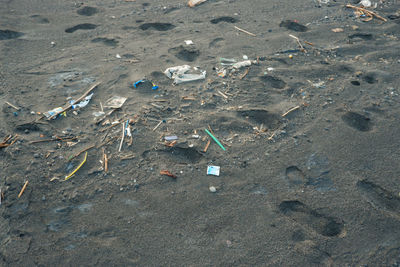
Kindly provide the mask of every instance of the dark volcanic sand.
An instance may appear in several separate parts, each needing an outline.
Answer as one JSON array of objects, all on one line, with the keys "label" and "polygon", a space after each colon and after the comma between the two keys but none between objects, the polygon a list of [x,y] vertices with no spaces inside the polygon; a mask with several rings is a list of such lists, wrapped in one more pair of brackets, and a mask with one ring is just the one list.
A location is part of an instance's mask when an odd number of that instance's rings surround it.
[{"label": "dark volcanic sand", "polygon": [[[19,141],[8,147],[0,149],[0,186],[4,196],[0,209],[0,260],[2,266],[364,266],[400,266],[399,130],[400,2],[392,0],[383,1],[375,11],[389,20],[363,22],[340,0],[318,6],[314,0],[211,0],[195,8],[186,7],[186,0],[144,1],[88,1],[78,4],[72,1],[50,0],[3,0],[0,9],[0,138],[19,133]],[[93,113],[113,95],[129,97],[123,107],[109,116],[109,120],[134,118],[132,145],[125,143],[118,153],[122,125],[110,129],[94,122]],[[88,106],[73,114],[48,121],[31,112],[42,112],[66,104],[68,97],[76,99],[95,82],[101,82]],[[171,81],[162,73],[167,67],[186,64],[207,70],[206,80],[173,86]],[[260,62],[251,66],[246,77],[244,68],[225,78],[218,77],[214,68],[220,67],[219,57],[242,59],[243,54]],[[88,151],[87,163],[66,183],[62,179],[83,160],[84,153],[68,163],[68,158],[91,145],[98,146]],[[206,153],[202,152],[208,138],[204,131],[209,125],[227,149],[224,153],[213,141]],[[166,135],[176,135],[180,138],[174,148],[167,148],[161,138]],[[34,140],[49,139],[53,136],[77,137],[68,143],[60,141],[29,143]],[[221,165],[221,177],[206,176],[207,165]],[[154,91],[148,83],[133,89],[132,83],[145,77],[160,86]],[[110,158],[108,174],[101,170],[103,147]],[[297,43],[289,34],[299,37],[308,53],[299,52]],[[27,179],[30,183],[21,198],[16,197]],[[165,169],[177,175],[177,179],[158,174]],[[256,33],[256,37],[237,31],[234,26]],[[23,108],[17,114],[5,101]],[[296,105],[302,106],[286,116],[280,116]],[[187,46],[183,40],[193,40],[194,46]],[[217,193],[210,193],[209,186],[217,187]],[[153,131],[160,120],[167,121]],[[342,32],[332,32],[333,28],[343,28]],[[191,138],[197,132],[201,138]]]}]

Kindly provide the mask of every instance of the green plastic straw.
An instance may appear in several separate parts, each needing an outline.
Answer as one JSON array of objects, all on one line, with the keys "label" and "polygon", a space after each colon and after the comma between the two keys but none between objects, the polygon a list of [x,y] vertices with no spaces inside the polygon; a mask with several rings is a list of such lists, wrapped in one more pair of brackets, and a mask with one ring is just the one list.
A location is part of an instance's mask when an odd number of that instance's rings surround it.
[{"label": "green plastic straw", "polygon": [[205,131],[218,145],[225,151],[226,151],[225,147],[220,143],[218,139],[211,134],[206,128]]}]

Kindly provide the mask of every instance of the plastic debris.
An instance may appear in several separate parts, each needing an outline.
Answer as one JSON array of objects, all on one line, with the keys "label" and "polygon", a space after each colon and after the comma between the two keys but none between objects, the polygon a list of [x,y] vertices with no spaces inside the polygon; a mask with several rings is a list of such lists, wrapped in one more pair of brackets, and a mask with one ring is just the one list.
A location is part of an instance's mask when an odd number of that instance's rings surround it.
[{"label": "plastic debris", "polygon": [[205,132],[219,145],[225,152],[226,149],[219,141],[212,133],[211,135],[211,132],[206,129],[205,128]]},{"label": "plastic debris", "polygon": [[209,188],[210,192],[214,193],[217,192],[217,188],[213,186],[210,186]]},{"label": "plastic debris", "polygon": [[193,81],[201,80],[205,79],[206,75],[206,71],[199,71],[202,73],[198,74],[195,74],[185,73],[192,69],[189,65],[181,65],[183,66],[179,66],[171,67],[165,70],[164,73],[168,78],[173,79],[174,79],[174,84],[178,84]]},{"label": "plastic debris", "polygon": [[104,116],[105,114],[105,112],[99,111],[95,111],[97,112],[93,112],[93,116],[98,117]]},{"label": "plastic debris", "polygon": [[220,175],[220,166],[208,166],[207,169],[207,175],[211,175],[218,176]]},{"label": "plastic debris", "polygon": [[105,107],[110,108],[115,108],[113,109],[120,108],[121,108],[127,99],[126,97],[116,96],[111,97],[113,98],[108,99],[105,105]]},{"label": "plastic debris", "polygon": [[86,162],[87,158],[87,154],[88,154],[86,151],[84,159],[76,169],[68,175],[66,176],[64,180],[66,181],[67,180],[75,174],[83,165]]},{"label": "plastic debris", "polygon": [[194,45],[194,42],[191,40],[184,40],[185,44],[188,45]]},{"label": "plastic debris", "polygon": [[371,7],[372,5],[371,1],[369,0],[363,0],[360,2],[360,6],[361,5],[364,7]]},{"label": "plastic debris", "polygon": [[224,68],[217,70],[217,75],[222,78],[224,78],[227,74],[227,70]]},{"label": "plastic debris", "polygon": [[71,100],[70,102],[72,110],[73,109],[86,107],[84,106],[87,106],[91,99],[93,95],[93,93],[87,96],[81,101],[79,103],[75,104],[75,100]]},{"label": "plastic debris", "polygon": [[[140,80],[136,82],[133,84],[134,88],[137,88],[140,83],[143,83],[149,80],[141,79],[143,80]],[[152,83],[152,89],[154,90],[156,90],[160,87],[156,85],[152,82],[150,81],[148,81]]]},{"label": "plastic debris", "polygon": [[251,66],[252,62],[251,60],[245,60],[247,61],[238,62],[232,65],[233,68],[238,69],[244,67],[246,67]]},{"label": "plastic debris", "polygon": [[189,0],[188,5],[189,7],[193,7],[207,1],[208,0]]},{"label": "plastic debris", "polygon": [[220,64],[223,66],[230,66],[234,65],[237,61],[235,59],[231,58],[222,58],[221,56],[220,60]]},{"label": "plastic debris", "polygon": [[164,137],[165,141],[171,141],[178,140],[178,137],[176,136],[166,136]]},{"label": "plastic debris", "polygon": [[[43,113],[47,118],[49,118],[61,112],[62,112],[63,108],[62,107],[58,107],[56,108],[51,110]],[[67,116],[65,115],[67,114],[63,113],[64,116]]]}]

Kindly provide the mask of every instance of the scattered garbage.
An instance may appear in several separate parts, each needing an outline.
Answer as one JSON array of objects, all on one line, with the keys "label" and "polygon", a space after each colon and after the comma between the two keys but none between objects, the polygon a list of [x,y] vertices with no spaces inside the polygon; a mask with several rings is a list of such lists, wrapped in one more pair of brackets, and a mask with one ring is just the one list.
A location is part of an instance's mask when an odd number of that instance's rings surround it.
[{"label": "scattered garbage", "polygon": [[105,114],[105,112],[101,111],[97,111],[92,113],[94,115],[92,116],[99,117],[106,115]]},{"label": "scattered garbage", "polygon": [[369,0],[361,0],[360,5],[362,5],[364,7],[371,7],[372,5],[371,1]]},{"label": "scattered garbage", "polygon": [[189,0],[188,5],[189,7],[193,7],[202,3],[206,2],[208,0]]},{"label": "scattered garbage", "polygon": [[345,30],[342,28],[334,28],[332,29],[331,30],[331,31],[337,33],[342,32]]},{"label": "scattered garbage", "polygon": [[365,6],[361,5],[364,7],[358,7],[350,4],[346,4],[347,9],[348,8],[351,8],[355,10],[355,14],[360,17],[365,18],[367,19],[362,20],[366,22],[372,20],[374,17],[381,20],[385,22],[387,22],[387,19],[381,16],[376,13],[371,11],[364,8]]},{"label": "scattered garbage", "polygon": [[171,171],[165,170],[161,170],[160,173],[161,175],[165,175],[171,177],[175,179],[178,177],[170,172]]},{"label": "scattered garbage", "polygon": [[152,89],[155,90],[156,90],[160,87],[156,85],[152,82],[145,79],[141,79],[143,80],[140,80],[136,82],[133,84],[134,88],[136,88],[140,85],[138,84],[145,83],[147,81],[151,83],[152,85]]},{"label": "scattered garbage", "polygon": [[207,175],[211,175],[218,176],[220,175],[220,166],[208,166],[207,169]]},{"label": "scattered garbage", "polygon": [[214,135],[212,134],[211,133],[209,130],[205,129],[205,132],[219,145],[225,152],[226,150],[226,149]]},{"label": "scattered garbage", "polygon": [[62,107],[58,107],[43,113],[47,118],[50,118],[56,115],[61,114],[66,117],[66,113],[62,111],[64,110],[63,109]]},{"label": "scattered garbage", "polygon": [[226,58],[220,57],[220,64],[223,66],[231,66],[233,65],[238,61],[232,58]]},{"label": "scattered garbage", "polygon": [[88,151],[87,153],[86,151],[85,156],[83,160],[77,168],[68,175],[66,176],[64,180],[66,181],[67,180],[70,178],[83,166],[87,159],[87,157]]},{"label": "scattered garbage", "polygon": [[[179,66],[171,67],[165,70],[164,73],[168,78],[173,79],[174,79],[174,84],[177,84],[205,79],[206,75],[206,71],[199,71],[202,73],[198,74],[194,74],[188,73],[187,72],[192,69],[189,65],[181,65],[183,66]],[[193,68],[195,70],[199,70],[197,68]]]},{"label": "scattered garbage", "polygon": [[116,96],[114,96],[112,97],[106,101],[105,107],[110,108],[116,109],[121,108],[127,99],[126,97]]},{"label": "scattered garbage", "polygon": [[178,137],[176,136],[166,136],[164,137],[165,141],[171,141],[178,140]]},{"label": "scattered garbage", "polygon": [[[63,114],[65,117],[66,115],[66,111],[72,108],[75,103],[78,103],[85,102],[81,104],[84,106],[86,106],[90,100],[93,94],[89,97],[89,94],[102,82],[98,82],[94,84],[85,92],[85,93],[72,103],[70,102],[64,107],[58,107],[49,111],[43,113],[49,120],[52,119],[56,118],[58,115]],[[88,102],[85,104],[86,100]]]},{"label": "scattered garbage", "polygon": [[79,108],[83,108],[83,107],[87,106],[91,99],[93,95],[93,93],[89,95],[84,98],[84,100],[76,104],[75,105],[75,100],[71,100],[70,102],[72,110],[73,109]]},{"label": "scattered garbage", "polygon": [[243,68],[241,67],[246,67],[251,66],[252,62],[251,60],[245,60],[247,61],[238,62],[232,65],[233,68],[238,69]]},{"label": "scattered garbage", "polygon": [[217,188],[213,186],[210,186],[209,188],[210,192],[214,193],[217,192]]},{"label": "scattered garbage", "polygon": [[188,45],[194,45],[194,42],[191,40],[184,40],[185,44]]}]

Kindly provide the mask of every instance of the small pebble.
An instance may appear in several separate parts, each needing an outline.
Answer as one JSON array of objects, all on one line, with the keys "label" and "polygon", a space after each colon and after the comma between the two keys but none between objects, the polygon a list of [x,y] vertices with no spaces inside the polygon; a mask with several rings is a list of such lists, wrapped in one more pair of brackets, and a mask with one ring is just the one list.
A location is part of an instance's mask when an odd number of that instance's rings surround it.
[{"label": "small pebble", "polygon": [[32,156],[35,158],[39,158],[40,156],[40,154],[38,153],[36,153]]},{"label": "small pebble", "polygon": [[217,190],[216,187],[212,186],[209,187],[210,192],[214,193],[218,191]]}]

